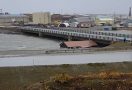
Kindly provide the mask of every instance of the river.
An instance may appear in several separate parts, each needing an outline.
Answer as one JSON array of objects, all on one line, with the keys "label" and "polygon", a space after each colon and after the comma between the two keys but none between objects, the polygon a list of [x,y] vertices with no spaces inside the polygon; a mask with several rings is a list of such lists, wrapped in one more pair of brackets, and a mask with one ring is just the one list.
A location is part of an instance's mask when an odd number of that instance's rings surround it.
[{"label": "river", "polygon": [[0,34],[0,51],[7,50],[34,50],[49,49],[57,49],[59,48],[59,44],[61,43],[60,41],[46,38],[42,38],[33,36],[20,35],[14,34]]},{"label": "river", "polygon": [[[104,52],[98,53],[99,52],[94,52],[90,54],[86,54],[62,55],[43,55],[29,56],[21,57],[23,56],[17,57],[8,57],[0,58],[0,67],[6,67],[21,66],[25,66],[42,65],[52,65],[69,64],[77,64],[94,63],[111,62],[117,62],[128,61],[132,61],[132,52],[131,50],[129,51],[123,51],[115,52],[117,51],[107,52],[108,53]],[[52,39],[44,38],[43,36],[43,38],[32,36],[21,35],[11,34],[0,34],[0,50],[1,52],[5,50],[5,51],[12,50],[34,50],[51,49],[59,49],[59,47],[60,41]]]}]

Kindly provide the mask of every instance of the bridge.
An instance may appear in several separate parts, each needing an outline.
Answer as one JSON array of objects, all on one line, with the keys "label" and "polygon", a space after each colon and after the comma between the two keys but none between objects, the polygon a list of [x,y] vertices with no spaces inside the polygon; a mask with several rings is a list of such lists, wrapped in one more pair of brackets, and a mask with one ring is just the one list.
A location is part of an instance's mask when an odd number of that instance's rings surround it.
[{"label": "bridge", "polygon": [[50,29],[46,28],[42,28],[34,27],[27,26],[23,27],[19,27],[19,29],[23,32],[35,33],[39,35],[39,36],[48,35],[57,37],[61,37],[65,38],[69,40],[76,39],[88,39],[101,40],[108,41],[112,42],[110,41],[115,41],[119,42],[121,41],[128,42],[132,43],[132,31],[126,31],[128,30],[120,31],[121,30],[115,31],[105,31],[97,30],[97,28],[91,28],[93,29],[89,28],[48,28]]}]

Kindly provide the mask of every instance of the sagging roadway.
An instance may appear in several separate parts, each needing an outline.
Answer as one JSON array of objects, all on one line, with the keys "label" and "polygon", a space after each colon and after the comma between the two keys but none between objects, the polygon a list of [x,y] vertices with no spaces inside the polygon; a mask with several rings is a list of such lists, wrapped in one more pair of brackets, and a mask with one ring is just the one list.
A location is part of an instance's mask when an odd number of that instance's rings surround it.
[{"label": "sagging roadway", "polygon": [[39,35],[39,36],[48,35],[52,36],[65,38],[69,40],[76,39],[87,39],[85,40],[90,39],[102,41],[100,40],[105,41],[114,42],[112,41],[120,42],[120,41],[132,43],[132,31],[123,30],[113,31],[104,31],[98,30],[94,28],[93,29],[83,28],[85,29],[81,28],[52,28],[46,29],[48,28],[43,28],[33,27],[28,26],[24,27],[19,27],[19,28],[22,32],[35,33]]}]

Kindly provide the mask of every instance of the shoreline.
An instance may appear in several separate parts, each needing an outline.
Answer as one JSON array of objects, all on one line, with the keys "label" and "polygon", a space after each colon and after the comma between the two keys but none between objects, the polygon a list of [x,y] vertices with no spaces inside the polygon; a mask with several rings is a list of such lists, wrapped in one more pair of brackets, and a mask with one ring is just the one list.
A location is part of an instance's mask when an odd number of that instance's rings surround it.
[{"label": "shoreline", "polygon": [[91,54],[100,53],[104,53],[119,52],[132,52],[132,47],[128,47],[124,48],[96,48],[80,49],[54,49],[48,50],[50,49],[36,50],[4,50],[0,51],[0,58],[20,57],[24,57],[37,56],[56,56],[61,55],[59,56],[68,55],[84,55]]},{"label": "shoreline", "polygon": [[18,34],[18,35],[23,33],[18,29],[16,28],[18,27],[0,27],[0,34]]}]

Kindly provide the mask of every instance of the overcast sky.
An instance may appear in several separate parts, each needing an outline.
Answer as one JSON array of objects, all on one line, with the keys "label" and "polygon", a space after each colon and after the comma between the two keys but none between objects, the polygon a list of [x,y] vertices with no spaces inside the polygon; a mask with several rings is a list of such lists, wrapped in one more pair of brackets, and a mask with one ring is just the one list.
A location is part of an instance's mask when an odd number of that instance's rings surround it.
[{"label": "overcast sky", "polygon": [[71,14],[75,13],[84,14],[113,14],[114,12],[120,14],[128,14],[129,7],[132,7],[132,0],[0,0],[0,9],[3,9],[4,12],[17,13],[25,13],[40,12],[51,11],[49,12],[56,13]]}]

